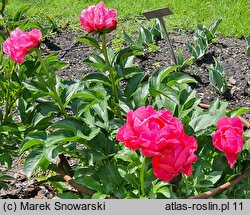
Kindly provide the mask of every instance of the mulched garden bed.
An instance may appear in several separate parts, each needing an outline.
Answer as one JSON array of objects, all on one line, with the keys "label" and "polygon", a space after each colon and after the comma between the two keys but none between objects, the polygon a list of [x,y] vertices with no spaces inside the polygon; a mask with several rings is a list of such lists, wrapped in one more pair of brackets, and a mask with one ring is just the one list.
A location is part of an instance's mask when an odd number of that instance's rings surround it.
[{"label": "mulched garden bed", "polygon": [[[196,78],[198,83],[192,86],[197,92],[197,96],[199,96],[202,103],[210,104],[218,98],[225,100],[229,103],[229,108],[238,107],[250,107],[250,92],[249,88],[250,76],[250,59],[245,53],[247,47],[245,40],[226,37],[217,36],[217,42],[208,47],[207,52],[203,58],[184,71]],[[79,34],[66,32],[47,39],[45,42],[47,51],[60,51],[60,59],[64,61],[69,62],[69,66],[59,73],[63,79],[72,80],[79,80],[86,74],[95,71],[90,67],[81,63],[94,51],[89,46],[82,44],[77,44],[73,45],[76,38],[80,36]],[[9,182],[9,190],[0,190],[0,198],[48,198],[52,198],[58,193],[50,185],[37,182],[34,178],[28,180],[25,176],[22,170],[22,166],[21,157],[14,160],[14,167],[10,170],[6,170],[0,166],[1,171],[2,170],[16,179]],[[174,64],[167,44],[164,40],[158,41],[159,51],[148,53],[141,58],[137,58],[135,63],[150,75],[154,71],[159,67],[170,66]],[[223,95],[219,95],[214,88],[210,85],[208,75],[208,69],[213,62],[213,56],[219,59],[224,69],[226,78],[228,83],[228,91]],[[177,34],[169,34],[175,51],[179,47],[182,49],[184,58],[190,56],[186,43],[187,40],[192,42],[192,34],[186,32],[182,32]],[[110,40],[115,36],[111,36]],[[245,116],[248,118],[249,114]]]}]

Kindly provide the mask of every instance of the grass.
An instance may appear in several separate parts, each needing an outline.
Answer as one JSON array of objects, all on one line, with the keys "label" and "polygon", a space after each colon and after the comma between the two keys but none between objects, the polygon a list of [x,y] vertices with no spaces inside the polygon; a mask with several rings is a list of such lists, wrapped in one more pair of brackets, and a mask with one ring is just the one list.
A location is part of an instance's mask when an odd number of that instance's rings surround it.
[{"label": "grass", "polygon": [[[168,6],[172,10],[174,14],[166,18],[166,24],[171,31],[183,29],[188,30],[193,30],[199,22],[200,23],[207,25],[214,19],[222,18],[223,20],[218,30],[218,34],[226,36],[233,36],[238,37],[247,36],[250,31],[250,0],[194,0],[190,1],[178,0],[128,0],[124,1],[120,0],[110,0],[106,2],[106,6],[115,8],[118,12],[118,18],[123,21],[126,20],[137,20],[140,24],[140,17],[142,12]],[[60,26],[65,26],[69,25],[70,30],[75,30],[80,29],[79,24],[78,17],[83,9],[92,4],[96,4],[100,1],[94,0],[10,0],[10,3],[7,8],[7,13],[11,15],[21,6],[25,4],[30,4],[31,7],[27,14],[38,21],[43,22],[45,18],[45,14],[50,16],[58,22]],[[133,25],[119,25],[123,28],[125,26],[126,29]]]}]

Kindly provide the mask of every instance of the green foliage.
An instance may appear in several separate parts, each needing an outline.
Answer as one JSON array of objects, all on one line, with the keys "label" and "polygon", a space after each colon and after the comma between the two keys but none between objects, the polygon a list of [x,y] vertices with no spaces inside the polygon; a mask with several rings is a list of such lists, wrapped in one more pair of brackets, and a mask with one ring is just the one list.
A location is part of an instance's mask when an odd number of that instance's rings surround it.
[{"label": "green foliage", "polygon": [[193,39],[194,41],[192,43],[188,42],[187,44],[189,52],[190,52],[191,56],[186,59],[184,59],[182,51],[178,46],[176,59],[177,61],[177,65],[179,65],[178,71],[182,71],[183,70],[197,61],[203,58],[209,46],[210,45],[216,41],[215,35],[216,31],[217,30],[219,25],[222,21],[222,19],[218,19],[215,23],[213,21],[208,28],[202,24],[198,24],[196,30],[193,35]]},{"label": "green foliage", "polygon": [[209,27],[205,27],[204,25],[200,24],[197,25],[197,29],[194,34],[194,43],[193,45],[189,43],[188,42],[188,47],[190,52],[192,55],[194,61],[196,61],[204,56],[208,47],[208,45],[209,45],[215,41],[215,33],[217,29],[219,24],[221,23],[222,19],[218,19],[215,24],[214,24]]},{"label": "green foliage", "polygon": [[[106,45],[105,34],[100,34],[101,44],[98,39],[86,36],[76,39],[93,47],[96,52],[82,62],[91,66],[96,70],[94,73],[85,75],[82,80],[74,81],[63,80],[56,74],[68,64],[58,60],[58,52],[42,57],[38,47],[27,57],[25,62],[21,65],[14,64],[7,56],[1,53],[0,82],[0,106],[5,110],[0,115],[0,163],[9,169],[12,164],[12,157],[26,152],[27,156],[24,161],[24,171],[28,177],[36,176],[40,180],[52,184],[59,193],[58,198],[108,198],[114,196],[118,198],[181,198],[202,193],[230,180],[248,167],[250,163],[249,156],[249,130],[245,131],[244,136],[246,143],[237,161],[235,169],[230,169],[224,154],[216,150],[212,143],[211,136],[215,130],[217,121],[223,116],[235,116],[249,112],[249,108],[237,108],[229,112],[227,110],[227,103],[219,100],[215,101],[208,110],[203,110],[198,106],[200,101],[195,92],[189,85],[196,83],[195,79],[181,70],[203,57],[208,47],[214,40],[215,31],[221,21],[220,19],[209,27],[198,25],[194,38],[194,43],[189,45],[192,56],[185,60],[179,48],[177,59],[178,65],[161,68],[152,73],[150,77],[146,76],[146,72],[136,66],[133,60],[143,54],[144,48],[154,44],[154,40],[162,37],[158,22],[150,28],[140,27],[137,40],[124,33],[127,45],[115,51]],[[184,126],[185,133],[196,138],[198,142],[197,161],[193,166],[193,178],[180,175],[180,182],[176,184],[161,181],[154,176],[150,158],[144,158],[139,151],[130,150],[116,140],[117,131],[125,122],[126,114],[131,110],[151,104],[156,110],[167,109],[172,111],[173,115],[181,120]],[[22,6],[8,23],[3,15],[3,19],[6,29],[2,37],[3,41],[13,27],[19,26],[24,29],[39,25],[26,20],[24,16],[28,11],[29,6]],[[69,190],[60,174],[65,171],[72,177],[73,182],[92,190],[95,195],[76,194],[64,191]],[[219,62],[215,60],[215,66],[211,67],[210,77],[211,81],[220,92],[224,92],[226,86],[221,83],[218,74],[223,75],[223,70]],[[242,180],[241,191],[236,187],[224,193],[229,198],[235,194],[238,198],[247,196],[247,192],[240,192],[247,189],[248,181]],[[57,162],[65,155],[73,161],[72,169]],[[1,172],[0,177],[0,187],[7,188],[6,180],[12,179]],[[52,17],[48,16],[49,26],[58,31],[58,26]],[[47,171],[48,177],[38,177],[40,171]],[[46,26],[41,28],[45,33],[50,28]],[[3,14],[6,6],[2,5]]]},{"label": "green foliage", "polygon": [[5,182],[8,180],[14,180],[14,178],[10,176],[5,174],[0,171],[0,188],[3,189],[8,189],[8,184]]},{"label": "green foliage", "polygon": [[[158,25],[156,25],[148,29],[142,26],[139,29],[138,37],[137,40],[130,37],[124,30],[124,36],[125,40],[129,47],[134,48],[132,47],[137,47],[137,49],[142,50],[144,50],[144,46],[146,46],[148,50],[146,51],[149,52],[153,52],[158,50],[158,46],[156,45],[154,40],[157,39],[161,38],[161,33],[160,29]],[[144,54],[145,50],[142,54]]]}]

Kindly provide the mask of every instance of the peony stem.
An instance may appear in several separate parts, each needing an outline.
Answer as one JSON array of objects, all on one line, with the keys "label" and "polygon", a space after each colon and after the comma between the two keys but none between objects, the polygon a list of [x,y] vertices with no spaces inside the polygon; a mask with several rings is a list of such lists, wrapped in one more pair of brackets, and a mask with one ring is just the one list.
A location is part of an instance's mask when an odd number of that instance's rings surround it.
[{"label": "peony stem", "polygon": [[184,182],[185,184],[186,191],[188,194],[189,190],[189,187],[188,180],[186,175],[183,175]]},{"label": "peony stem", "polygon": [[[50,89],[53,94],[53,97],[56,103],[57,103],[60,110],[64,117],[67,118],[68,116],[68,115],[65,109],[59,94],[57,93],[57,89],[56,91],[54,84],[53,86],[49,86]],[[43,58],[40,52],[39,48],[35,48],[36,53],[42,66],[42,67],[44,70],[48,78],[50,77],[49,71],[48,70],[46,66]]]},{"label": "peony stem", "polygon": [[46,75],[50,76],[49,75],[49,74],[48,70],[46,66],[43,58],[38,47],[37,48],[36,46],[35,51],[42,66],[42,67],[46,73]]},{"label": "peony stem", "polygon": [[[112,95],[114,96],[114,100],[117,105],[118,103],[118,94],[116,85],[115,81],[115,77],[113,69],[112,70],[111,65],[110,63],[106,46],[106,40],[105,33],[103,33],[101,34],[102,46],[102,52],[104,56],[106,64],[107,70],[108,70],[111,83],[112,87]],[[117,106],[114,111],[116,115],[116,112],[119,118],[121,123],[124,124],[124,121],[122,117],[121,110],[119,106]]]},{"label": "peony stem", "polygon": [[140,175],[140,183],[141,193],[144,198],[145,194],[145,168],[146,162],[146,158],[144,155],[143,161],[141,166]]},{"label": "peony stem", "polygon": [[114,74],[109,61],[108,54],[106,46],[106,40],[105,33],[103,33],[101,34],[102,44],[102,50],[105,60],[108,72],[109,72],[109,74],[112,86],[112,92],[116,103],[118,100],[118,96],[116,88]]},{"label": "peony stem", "polygon": [[10,65],[5,77],[8,82],[8,86],[6,90],[6,97],[5,114],[5,119],[8,118],[11,112],[11,110],[13,102],[10,100],[12,100],[10,90],[11,89],[10,86],[11,81],[12,73],[14,69],[14,61],[12,60],[10,60]]}]

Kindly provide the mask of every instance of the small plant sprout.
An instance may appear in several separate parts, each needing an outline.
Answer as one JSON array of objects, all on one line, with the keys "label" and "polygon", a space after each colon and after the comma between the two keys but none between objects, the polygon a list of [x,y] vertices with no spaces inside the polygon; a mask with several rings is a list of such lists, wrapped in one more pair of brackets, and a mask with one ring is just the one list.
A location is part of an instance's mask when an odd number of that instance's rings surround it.
[{"label": "small plant sprout", "polygon": [[222,66],[219,61],[215,58],[213,58],[215,63],[213,66],[212,64],[209,70],[209,78],[210,82],[215,89],[221,94],[225,93],[227,89],[227,83],[225,77],[224,70]]}]

